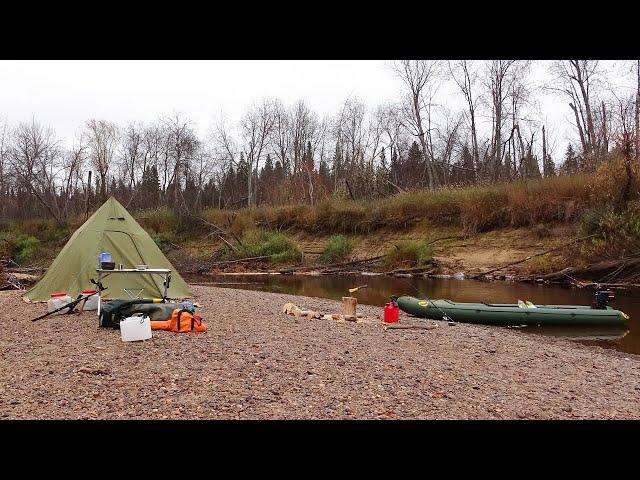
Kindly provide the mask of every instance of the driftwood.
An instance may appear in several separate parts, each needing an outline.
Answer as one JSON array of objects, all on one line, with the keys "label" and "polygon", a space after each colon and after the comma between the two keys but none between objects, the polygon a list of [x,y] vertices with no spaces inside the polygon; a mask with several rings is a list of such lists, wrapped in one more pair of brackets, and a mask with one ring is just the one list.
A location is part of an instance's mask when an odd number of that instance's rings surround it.
[{"label": "driftwood", "polygon": [[[577,278],[589,279],[595,282],[591,284],[603,284],[606,282],[615,282],[616,280],[633,281],[640,277],[640,257],[629,257],[618,260],[611,260],[594,263],[583,267],[569,267],[556,272],[537,277],[537,278],[546,282],[551,282],[561,280],[568,278],[575,284],[579,286],[589,285],[582,282]],[[611,286],[625,284],[623,283],[607,283]]]},{"label": "driftwood", "polygon": [[46,268],[42,267],[14,267],[12,268],[7,268],[6,270],[7,272],[16,273],[40,273],[46,271]]},{"label": "driftwood", "polygon": [[227,242],[222,238],[221,234],[224,235],[231,236],[238,244],[244,248],[244,246],[241,240],[234,233],[226,231],[219,226],[215,224],[210,222],[199,216],[192,215],[192,217],[211,227],[215,228],[217,231],[211,233],[216,234],[235,251],[235,249]]},{"label": "driftwood", "polygon": [[475,275],[471,276],[470,279],[475,279],[503,269],[508,267],[522,263],[536,257],[548,254],[555,251],[560,250],[574,244],[588,239],[597,236],[597,234],[594,234],[576,239],[570,242],[554,248],[527,257],[521,260],[516,261]]},{"label": "driftwood", "polygon": [[[329,269],[348,266],[380,260],[386,256],[386,254],[373,257],[333,264],[325,265],[321,267],[321,271],[325,271]],[[319,266],[310,265],[301,266],[275,271],[273,272],[276,273],[287,274],[296,271],[300,271],[317,269]]]},{"label": "driftwood", "polygon": [[211,266],[216,266],[229,264],[249,262],[263,260],[268,259],[274,256],[275,255],[268,255],[264,256],[250,257],[238,259],[225,261],[214,262],[208,265]]},{"label": "driftwood", "polygon": [[396,269],[389,271],[385,272],[385,275],[389,275],[409,273],[419,273],[424,272],[428,270],[428,273],[432,273],[436,270],[433,267],[437,265],[437,262],[432,259],[426,265],[419,267],[400,269]]}]

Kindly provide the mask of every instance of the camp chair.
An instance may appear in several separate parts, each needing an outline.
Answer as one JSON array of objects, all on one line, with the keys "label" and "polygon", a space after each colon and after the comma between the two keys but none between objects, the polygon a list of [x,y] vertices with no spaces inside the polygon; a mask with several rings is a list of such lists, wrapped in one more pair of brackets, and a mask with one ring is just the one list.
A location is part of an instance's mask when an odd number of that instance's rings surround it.
[{"label": "camp chair", "polygon": [[[130,299],[135,300],[140,299],[140,296],[144,290],[144,288],[140,288],[124,287],[123,289]],[[136,293],[133,292],[138,292]]]}]

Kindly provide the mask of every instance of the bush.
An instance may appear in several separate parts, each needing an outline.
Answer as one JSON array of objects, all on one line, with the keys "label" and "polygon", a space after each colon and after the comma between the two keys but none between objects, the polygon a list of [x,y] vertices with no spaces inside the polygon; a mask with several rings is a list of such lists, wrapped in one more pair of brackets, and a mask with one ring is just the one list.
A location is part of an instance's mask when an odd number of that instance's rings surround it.
[{"label": "bush", "polygon": [[301,259],[301,251],[287,236],[281,233],[262,229],[252,231],[245,234],[242,239],[242,245],[236,245],[233,251],[229,246],[225,245],[220,250],[221,257],[225,259],[231,259],[264,256],[271,256],[270,262],[274,263],[278,263],[295,261]]},{"label": "bush", "polygon": [[408,240],[404,240],[396,243],[392,249],[390,250],[385,258],[385,262],[387,266],[392,266],[403,263],[410,263],[416,266],[421,266],[432,258],[433,251],[431,246],[424,241]]},{"label": "bush", "polygon": [[4,233],[0,235],[0,257],[11,259],[16,263],[20,265],[27,263],[37,257],[39,252],[41,241],[31,235],[23,234]]},{"label": "bush", "polygon": [[136,219],[143,228],[148,231],[150,230],[156,233],[165,232],[175,232],[177,229],[177,220],[173,212],[166,208],[162,207],[157,209],[150,209],[139,211],[135,216]]},{"label": "bush", "polygon": [[601,259],[616,258],[637,254],[640,250],[640,201],[629,202],[626,210],[618,213],[611,205],[594,208],[587,211],[581,218],[579,231],[581,236],[594,234],[599,235],[581,244],[581,254],[587,258],[597,258]]},{"label": "bush", "polygon": [[346,237],[342,235],[334,235],[331,236],[320,257],[320,261],[326,263],[333,263],[345,259],[352,250],[353,248],[352,242]]},{"label": "bush", "polygon": [[175,234],[172,232],[163,232],[161,233],[153,233],[150,235],[153,240],[163,253],[167,253],[169,251],[173,248],[172,244],[175,244],[177,240]]}]

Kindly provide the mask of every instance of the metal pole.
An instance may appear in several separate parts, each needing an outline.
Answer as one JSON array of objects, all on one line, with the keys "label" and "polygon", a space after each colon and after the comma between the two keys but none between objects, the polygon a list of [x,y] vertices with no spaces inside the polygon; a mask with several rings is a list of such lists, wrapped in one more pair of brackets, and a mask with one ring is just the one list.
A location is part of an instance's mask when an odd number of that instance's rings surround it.
[{"label": "metal pole", "polygon": [[164,276],[164,287],[163,300],[165,300],[166,302],[167,295],[168,277],[169,273],[165,273]]},{"label": "metal pole", "polygon": [[[100,319],[101,307],[101,291],[99,290],[98,293],[98,319]],[[98,290],[99,288],[100,289],[102,272],[98,272]]]}]

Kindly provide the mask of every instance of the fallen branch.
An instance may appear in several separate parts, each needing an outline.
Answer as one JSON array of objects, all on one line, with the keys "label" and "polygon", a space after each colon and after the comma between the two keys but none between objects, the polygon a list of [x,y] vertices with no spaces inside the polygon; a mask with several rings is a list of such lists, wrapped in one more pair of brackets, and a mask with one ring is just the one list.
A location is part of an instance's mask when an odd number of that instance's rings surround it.
[{"label": "fallen branch", "polygon": [[250,257],[226,261],[214,262],[208,265],[210,266],[216,266],[228,264],[248,262],[261,260],[268,259],[274,256],[275,255],[268,255],[264,256]]},{"label": "fallen branch", "polygon": [[431,259],[427,265],[419,267],[402,269],[397,269],[385,272],[385,275],[391,275],[403,273],[419,273],[424,271],[429,270],[429,273],[432,273],[436,270],[432,267],[437,264],[436,260]]},{"label": "fallen branch", "polygon": [[244,246],[240,239],[234,234],[223,229],[219,226],[210,222],[199,216],[192,215],[192,217],[213,228],[217,229],[217,232],[213,232],[221,238],[220,234],[231,236],[238,244],[244,248]]},{"label": "fallen branch", "polygon": [[14,267],[12,268],[7,268],[6,270],[7,272],[16,273],[29,273],[34,272],[38,273],[46,271],[46,268],[42,267]]},{"label": "fallen branch", "polygon": [[529,256],[521,260],[504,265],[497,268],[492,269],[488,271],[480,273],[470,277],[470,279],[475,279],[503,269],[508,267],[522,263],[536,257],[540,256],[545,255],[554,251],[560,250],[574,244],[588,239],[597,236],[597,234],[593,234],[583,237],[579,238],[558,247],[553,248],[543,252]]},{"label": "fallen branch", "polygon": [[463,236],[446,236],[448,237],[443,237],[437,238],[427,243],[426,245],[430,245],[442,240],[453,239],[463,239],[467,237]]},{"label": "fallen branch", "polygon": [[[325,265],[321,267],[323,271],[330,269],[364,263],[376,261],[386,256],[386,254],[373,257],[333,264]],[[311,270],[319,267],[312,265],[306,265],[304,266],[296,267],[278,271],[278,273],[284,274],[296,271]]]}]

